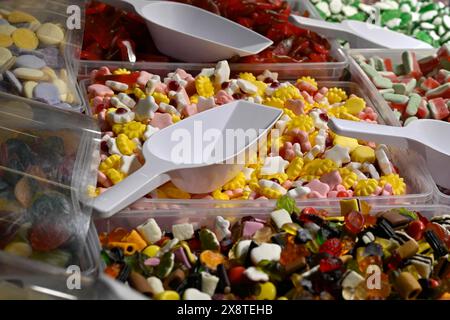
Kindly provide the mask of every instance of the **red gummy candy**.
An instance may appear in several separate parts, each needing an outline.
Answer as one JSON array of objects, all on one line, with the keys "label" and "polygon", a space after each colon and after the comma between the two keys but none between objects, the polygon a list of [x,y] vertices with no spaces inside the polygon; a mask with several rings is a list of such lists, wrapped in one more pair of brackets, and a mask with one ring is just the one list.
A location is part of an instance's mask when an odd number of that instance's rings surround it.
[{"label": "red gummy candy", "polygon": [[332,238],[328,239],[320,246],[319,251],[321,253],[328,253],[334,256],[340,256],[342,248],[342,244],[340,240],[337,238]]},{"label": "red gummy candy", "polygon": [[417,241],[423,238],[423,236],[425,229],[425,225],[422,221],[418,220],[413,220],[415,221],[410,222],[406,230],[407,234]]},{"label": "red gummy candy", "polygon": [[364,215],[363,215],[359,212],[353,211],[351,212],[345,216],[344,225],[347,231],[352,234],[357,234],[362,231],[365,221]]},{"label": "red gummy candy", "polygon": [[241,283],[245,281],[246,277],[244,273],[246,269],[245,267],[241,266],[237,266],[232,268],[228,271],[228,277],[230,281],[231,284],[237,284]]},{"label": "red gummy candy", "polygon": [[136,71],[129,74],[120,74],[100,75],[96,75],[95,80],[95,82],[100,83],[104,83],[109,80],[124,83],[130,85],[130,86],[136,83],[141,73]]},{"label": "red gummy candy", "polygon": [[325,272],[330,272],[341,268],[343,264],[342,260],[338,258],[334,257],[327,257],[329,258],[322,259],[320,260],[319,267],[320,272],[327,273]]}]

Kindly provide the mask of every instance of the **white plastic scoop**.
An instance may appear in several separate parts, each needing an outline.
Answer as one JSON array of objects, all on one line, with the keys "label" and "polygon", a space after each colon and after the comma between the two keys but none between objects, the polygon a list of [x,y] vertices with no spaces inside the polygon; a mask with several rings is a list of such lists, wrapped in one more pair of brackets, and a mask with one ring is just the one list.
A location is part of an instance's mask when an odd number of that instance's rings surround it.
[{"label": "white plastic scoop", "polygon": [[119,183],[98,196],[94,201],[93,207],[102,217],[107,218],[131,204],[170,180],[179,188],[187,192],[199,194],[211,192],[222,186],[237,175],[256,150],[256,142],[268,132],[282,114],[282,110],[243,101],[236,101],[208,110],[187,118],[153,134],[145,143],[143,147],[143,154],[145,158],[145,164],[138,170]]},{"label": "white plastic scoop", "polygon": [[375,48],[404,49],[428,49],[433,47],[424,42],[397,32],[368,23],[351,20],[345,20],[340,23],[333,23],[315,19],[307,18],[296,15],[290,15],[289,20],[293,23],[298,25],[303,28],[316,32],[326,37],[335,39],[338,38],[349,41],[351,48]]},{"label": "white plastic scoop", "polygon": [[426,164],[434,179],[437,184],[445,188],[450,188],[450,145],[449,141],[450,135],[450,123],[437,120],[415,120],[405,127],[396,127],[372,124],[365,122],[357,122],[333,118],[329,120],[328,126],[334,132],[340,135],[353,137],[359,139],[392,145],[405,149],[412,149],[425,158]]},{"label": "white plastic scoop", "polygon": [[179,60],[189,62],[214,62],[238,56],[242,57],[259,53],[274,43],[269,39],[237,23],[205,10],[186,4],[168,1],[127,0],[117,1],[106,0],[112,5],[118,7],[129,4],[133,5],[136,12],[146,20],[149,31],[158,50],[166,55]]}]

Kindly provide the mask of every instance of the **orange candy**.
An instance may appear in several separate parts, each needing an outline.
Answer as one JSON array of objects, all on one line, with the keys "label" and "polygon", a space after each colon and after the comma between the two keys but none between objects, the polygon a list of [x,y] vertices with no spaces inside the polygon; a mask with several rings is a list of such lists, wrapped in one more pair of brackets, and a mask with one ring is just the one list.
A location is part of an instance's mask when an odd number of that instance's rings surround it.
[{"label": "orange candy", "polygon": [[222,254],[209,250],[204,250],[200,255],[200,260],[202,264],[203,264],[212,270],[216,270],[217,266],[224,263],[225,262],[225,258]]}]

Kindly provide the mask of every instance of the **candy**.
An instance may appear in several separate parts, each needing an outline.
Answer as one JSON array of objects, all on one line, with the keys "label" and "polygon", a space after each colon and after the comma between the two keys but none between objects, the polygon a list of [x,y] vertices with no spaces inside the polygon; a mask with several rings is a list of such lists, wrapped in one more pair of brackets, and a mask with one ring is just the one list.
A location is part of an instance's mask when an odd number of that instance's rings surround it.
[{"label": "candy", "polygon": [[[39,83],[34,87],[33,92],[33,97],[36,99],[43,101],[48,104],[54,105],[60,102],[60,93],[58,89],[54,84],[48,83]],[[18,72],[16,68],[16,75],[18,74],[23,76],[23,74]],[[35,79],[30,79],[29,75],[28,77],[29,80],[33,80]]]},{"label": "candy", "polygon": [[160,240],[162,235],[161,229],[160,229],[158,225],[154,219],[149,219],[147,222],[141,225],[136,228],[141,235],[147,242],[148,243],[154,243]]},{"label": "candy", "polygon": [[193,237],[194,231],[192,224],[187,223],[185,224],[181,224],[173,225],[172,228],[172,232],[175,238],[179,239],[180,240],[187,240]]},{"label": "candy", "polygon": [[258,265],[258,263],[264,260],[271,261],[278,261],[280,258],[281,252],[281,248],[279,245],[275,244],[264,243],[259,246],[251,250],[250,254],[253,264]]},{"label": "candy", "polygon": [[37,29],[36,34],[39,40],[40,41],[46,45],[57,45],[61,43],[64,39],[64,31],[57,25],[53,23],[44,23]]}]

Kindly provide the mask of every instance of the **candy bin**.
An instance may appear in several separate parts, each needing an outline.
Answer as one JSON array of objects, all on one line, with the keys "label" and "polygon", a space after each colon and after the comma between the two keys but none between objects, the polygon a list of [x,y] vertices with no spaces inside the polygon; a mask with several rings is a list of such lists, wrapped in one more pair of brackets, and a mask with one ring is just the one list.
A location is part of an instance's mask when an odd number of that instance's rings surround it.
[{"label": "candy bin", "polygon": [[[271,208],[221,208],[204,210],[134,211],[120,213],[107,220],[97,220],[96,223],[103,249],[101,255],[106,264],[105,273],[118,281],[129,283],[131,287],[156,300],[355,300],[428,299],[448,299],[450,291],[448,255],[448,215],[450,208],[443,206],[378,206],[371,208],[367,203],[354,200],[343,200],[338,207],[296,207],[294,199],[284,196]],[[420,225],[424,228],[420,233],[415,225]]]},{"label": "candy bin", "polygon": [[[0,249],[9,255],[14,255],[61,267],[76,265],[84,272],[91,274],[99,267],[95,260],[84,255],[83,248],[97,243],[85,237],[88,233],[90,218],[89,202],[91,198],[89,190],[95,186],[95,170],[98,165],[98,148],[100,135],[94,121],[82,115],[67,111],[57,111],[50,106],[37,102],[0,93]],[[89,253],[96,249],[92,247],[87,249]]]},{"label": "candy bin", "polygon": [[[367,87],[373,101],[382,109],[385,116],[386,123],[397,126],[401,125],[405,126],[418,119],[432,119],[450,122],[450,49],[449,45],[445,45],[438,49],[406,51],[402,50],[391,50],[387,52],[383,50],[350,50],[352,59],[350,67],[354,76],[362,85]],[[435,191],[438,202],[446,204],[450,203],[450,191],[437,186]]]},{"label": "candy bin", "polygon": [[[3,1],[0,5],[1,24],[0,29],[0,72],[2,76],[0,80],[0,91],[24,97],[49,104],[56,108],[80,112],[85,111],[79,95],[79,89],[75,78],[73,74],[74,68],[78,68],[76,61],[76,53],[79,49],[79,44],[82,35],[79,29],[68,30],[66,26],[69,18],[66,12],[69,3],[61,4],[58,11],[50,11],[40,5],[35,6],[35,1],[20,0],[22,1]],[[75,0],[72,4],[80,7],[82,2]]]},{"label": "candy bin", "polygon": [[[287,21],[289,13],[295,11],[305,15],[309,14],[310,5],[303,2],[269,1],[248,2],[240,0],[236,1],[192,1],[194,5],[222,15],[249,28],[264,35],[274,41],[274,45],[257,55],[229,61],[235,70],[246,71],[249,66],[261,72],[267,69],[280,73],[280,76],[291,79],[303,75],[309,75],[319,78],[336,80],[341,77],[348,62],[346,57],[336,41],[328,41],[314,33],[295,27]],[[182,63],[174,61],[160,54],[156,49],[152,41],[148,41],[151,37],[142,18],[132,11],[123,11],[97,1],[93,1],[86,8],[86,22],[79,73],[79,77],[87,77],[92,70],[105,66],[117,68],[128,67],[136,70],[151,69],[165,69],[167,74],[172,69],[180,68],[199,71],[203,68],[215,66],[210,64],[194,63]]]},{"label": "candy bin", "polygon": [[347,1],[341,0],[311,0],[315,7],[316,11],[313,15],[318,15],[323,19],[333,22],[340,22],[344,20],[351,20],[364,21],[385,27],[395,31],[403,33],[425,42],[437,48],[445,44],[450,42],[450,11],[448,2],[444,1],[424,0],[426,1],[410,0],[406,1],[400,0],[360,1],[352,0]]},{"label": "candy bin", "polygon": [[383,203],[424,203],[431,200],[433,191],[429,173],[412,165],[410,161],[421,161],[415,153],[335,135],[327,128],[328,117],[337,117],[356,121],[385,122],[383,115],[355,82],[318,82],[311,77],[301,77],[291,82],[283,80],[277,73],[267,70],[260,74],[250,69],[245,72],[237,72],[230,68],[226,61],[221,61],[213,68],[204,68],[199,74],[178,68],[169,73],[160,70],[134,71],[104,67],[93,71],[90,79],[81,82],[90,110],[98,122],[103,133],[101,145],[101,162],[98,173],[97,195],[119,183],[143,164],[143,159],[140,153],[140,146],[155,132],[196,113],[204,111],[237,99],[242,99],[283,109],[285,113],[275,126],[278,131],[271,136],[266,149],[260,148],[258,158],[252,163],[248,163],[238,176],[213,192],[200,195],[186,193],[170,183],[164,185],[133,205],[134,209],[209,207],[224,206],[263,206],[286,194],[303,203],[336,205],[341,197],[359,197],[370,202]]}]

